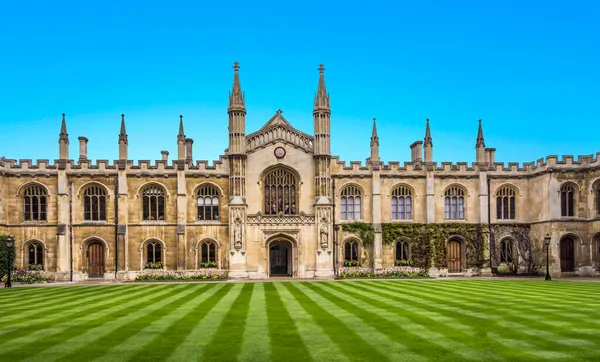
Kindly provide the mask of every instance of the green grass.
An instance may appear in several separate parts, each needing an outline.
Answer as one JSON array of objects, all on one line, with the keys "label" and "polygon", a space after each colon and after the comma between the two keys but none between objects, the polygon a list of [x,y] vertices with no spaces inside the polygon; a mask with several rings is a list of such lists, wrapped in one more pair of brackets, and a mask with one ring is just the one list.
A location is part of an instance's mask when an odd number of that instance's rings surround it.
[{"label": "green grass", "polygon": [[140,284],[0,289],[0,361],[193,361],[350,361],[354,360],[393,361],[587,361],[600,360],[600,283],[497,280],[412,280],[406,281],[293,282],[188,284]]}]

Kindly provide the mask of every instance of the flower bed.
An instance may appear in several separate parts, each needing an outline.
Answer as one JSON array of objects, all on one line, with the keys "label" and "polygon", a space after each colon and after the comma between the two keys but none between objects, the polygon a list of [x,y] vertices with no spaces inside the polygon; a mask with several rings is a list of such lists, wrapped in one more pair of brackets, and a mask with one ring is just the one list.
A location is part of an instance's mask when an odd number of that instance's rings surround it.
[{"label": "flower bed", "polygon": [[[12,270],[11,277],[11,281],[14,283],[21,283],[28,284],[41,283],[45,283],[52,282],[53,278],[46,275],[45,271],[35,268],[32,269],[28,268],[17,269]],[[6,281],[7,277],[5,274],[2,278],[2,284]]]},{"label": "flower bed", "polygon": [[339,272],[340,279],[355,279],[359,278],[372,279],[383,279],[387,278],[394,279],[404,279],[425,278],[429,277],[428,271],[418,268],[402,266],[404,267],[395,267],[373,270],[369,268],[341,268]]},{"label": "flower bed", "polygon": [[188,272],[146,272],[136,276],[135,281],[140,282],[167,281],[190,281],[223,280],[228,279],[228,275],[227,271],[207,270],[206,271]]}]

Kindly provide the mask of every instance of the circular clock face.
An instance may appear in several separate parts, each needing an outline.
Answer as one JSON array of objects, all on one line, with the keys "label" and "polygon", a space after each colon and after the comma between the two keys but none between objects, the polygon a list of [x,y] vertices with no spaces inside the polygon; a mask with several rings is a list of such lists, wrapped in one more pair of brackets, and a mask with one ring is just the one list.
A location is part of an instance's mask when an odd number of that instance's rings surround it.
[{"label": "circular clock face", "polygon": [[275,156],[278,158],[283,158],[286,154],[286,152],[284,148],[282,147],[277,147],[274,151]]}]

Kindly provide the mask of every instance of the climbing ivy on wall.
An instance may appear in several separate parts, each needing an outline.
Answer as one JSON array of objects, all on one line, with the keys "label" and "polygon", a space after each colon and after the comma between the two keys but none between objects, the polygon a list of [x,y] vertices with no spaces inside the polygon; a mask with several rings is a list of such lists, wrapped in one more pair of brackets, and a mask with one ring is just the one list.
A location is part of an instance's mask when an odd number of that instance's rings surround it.
[{"label": "climbing ivy on wall", "polygon": [[[409,239],[411,243],[411,264],[416,267],[427,269],[433,265],[439,268],[447,268],[447,256],[446,243],[451,236],[461,236],[465,241],[467,267],[481,267],[486,260],[484,259],[485,245],[484,241],[487,228],[482,228],[482,224],[452,223],[429,224],[415,223],[382,223],[382,239],[384,244],[391,244],[403,238]],[[365,246],[372,245],[374,240],[374,228],[372,224],[361,222],[342,224],[342,230],[359,236]]]},{"label": "climbing ivy on wall", "polygon": [[490,224],[490,246],[491,244],[490,256],[493,261],[492,265],[495,270],[500,264],[500,255],[501,239],[508,237],[515,242],[518,255],[514,255],[515,264],[511,265],[513,273],[517,273],[519,268],[522,267],[522,272],[529,274],[535,274],[544,262],[544,248],[541,242],[534,239],[530,234],[531,224],[514,223],[506,224]]}]

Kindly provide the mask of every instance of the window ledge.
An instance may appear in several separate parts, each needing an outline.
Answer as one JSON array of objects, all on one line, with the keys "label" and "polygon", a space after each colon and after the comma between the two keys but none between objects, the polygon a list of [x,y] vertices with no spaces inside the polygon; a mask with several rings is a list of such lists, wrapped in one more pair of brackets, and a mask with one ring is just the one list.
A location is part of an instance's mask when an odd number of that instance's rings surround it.
[{"label": "window ledge", "polygon": [[339,224],[349,223],[358,222],[367,222],[363,219],[355,219],[351,220],[345,219],[347,220],[341,220],[340,219]]},{"label": "window ledge", "polygon": [[497,219],[496,218],[495,223],[514,223],[519,222],[519,220],[515,218],[516,219]]},{"label": "window ledge", "polygon": [[219,220],[195,220],[194,224],[221,224],[221,221]]},{"label": "window ledge", "polygon": [[159,224],[166,224],[168,223],[164,220],[143,220],[139,223],[144,224],[150,225]]},{"label": "window ledge", "polygon": [[108,221],[103,220],[99,221],[94,221],[86,220],[81,222],[81,225],[108,225]]},{"label": "window ledge", "polygon": [[393,219],[389,222],[394,223],[414,223],[415,221],[411,219],[410,220],[406,219],[407,220],[399,219]]},{"label": "window ledge", "polygon": [[19,224],[24,225],[41,225],[46,224],[49,222],[45,221],[23,221]]},{"label": "window ledge", "polygon": [[449,223],[466,223],[469,222],[465,219],[444,219],[444,222]]}]

